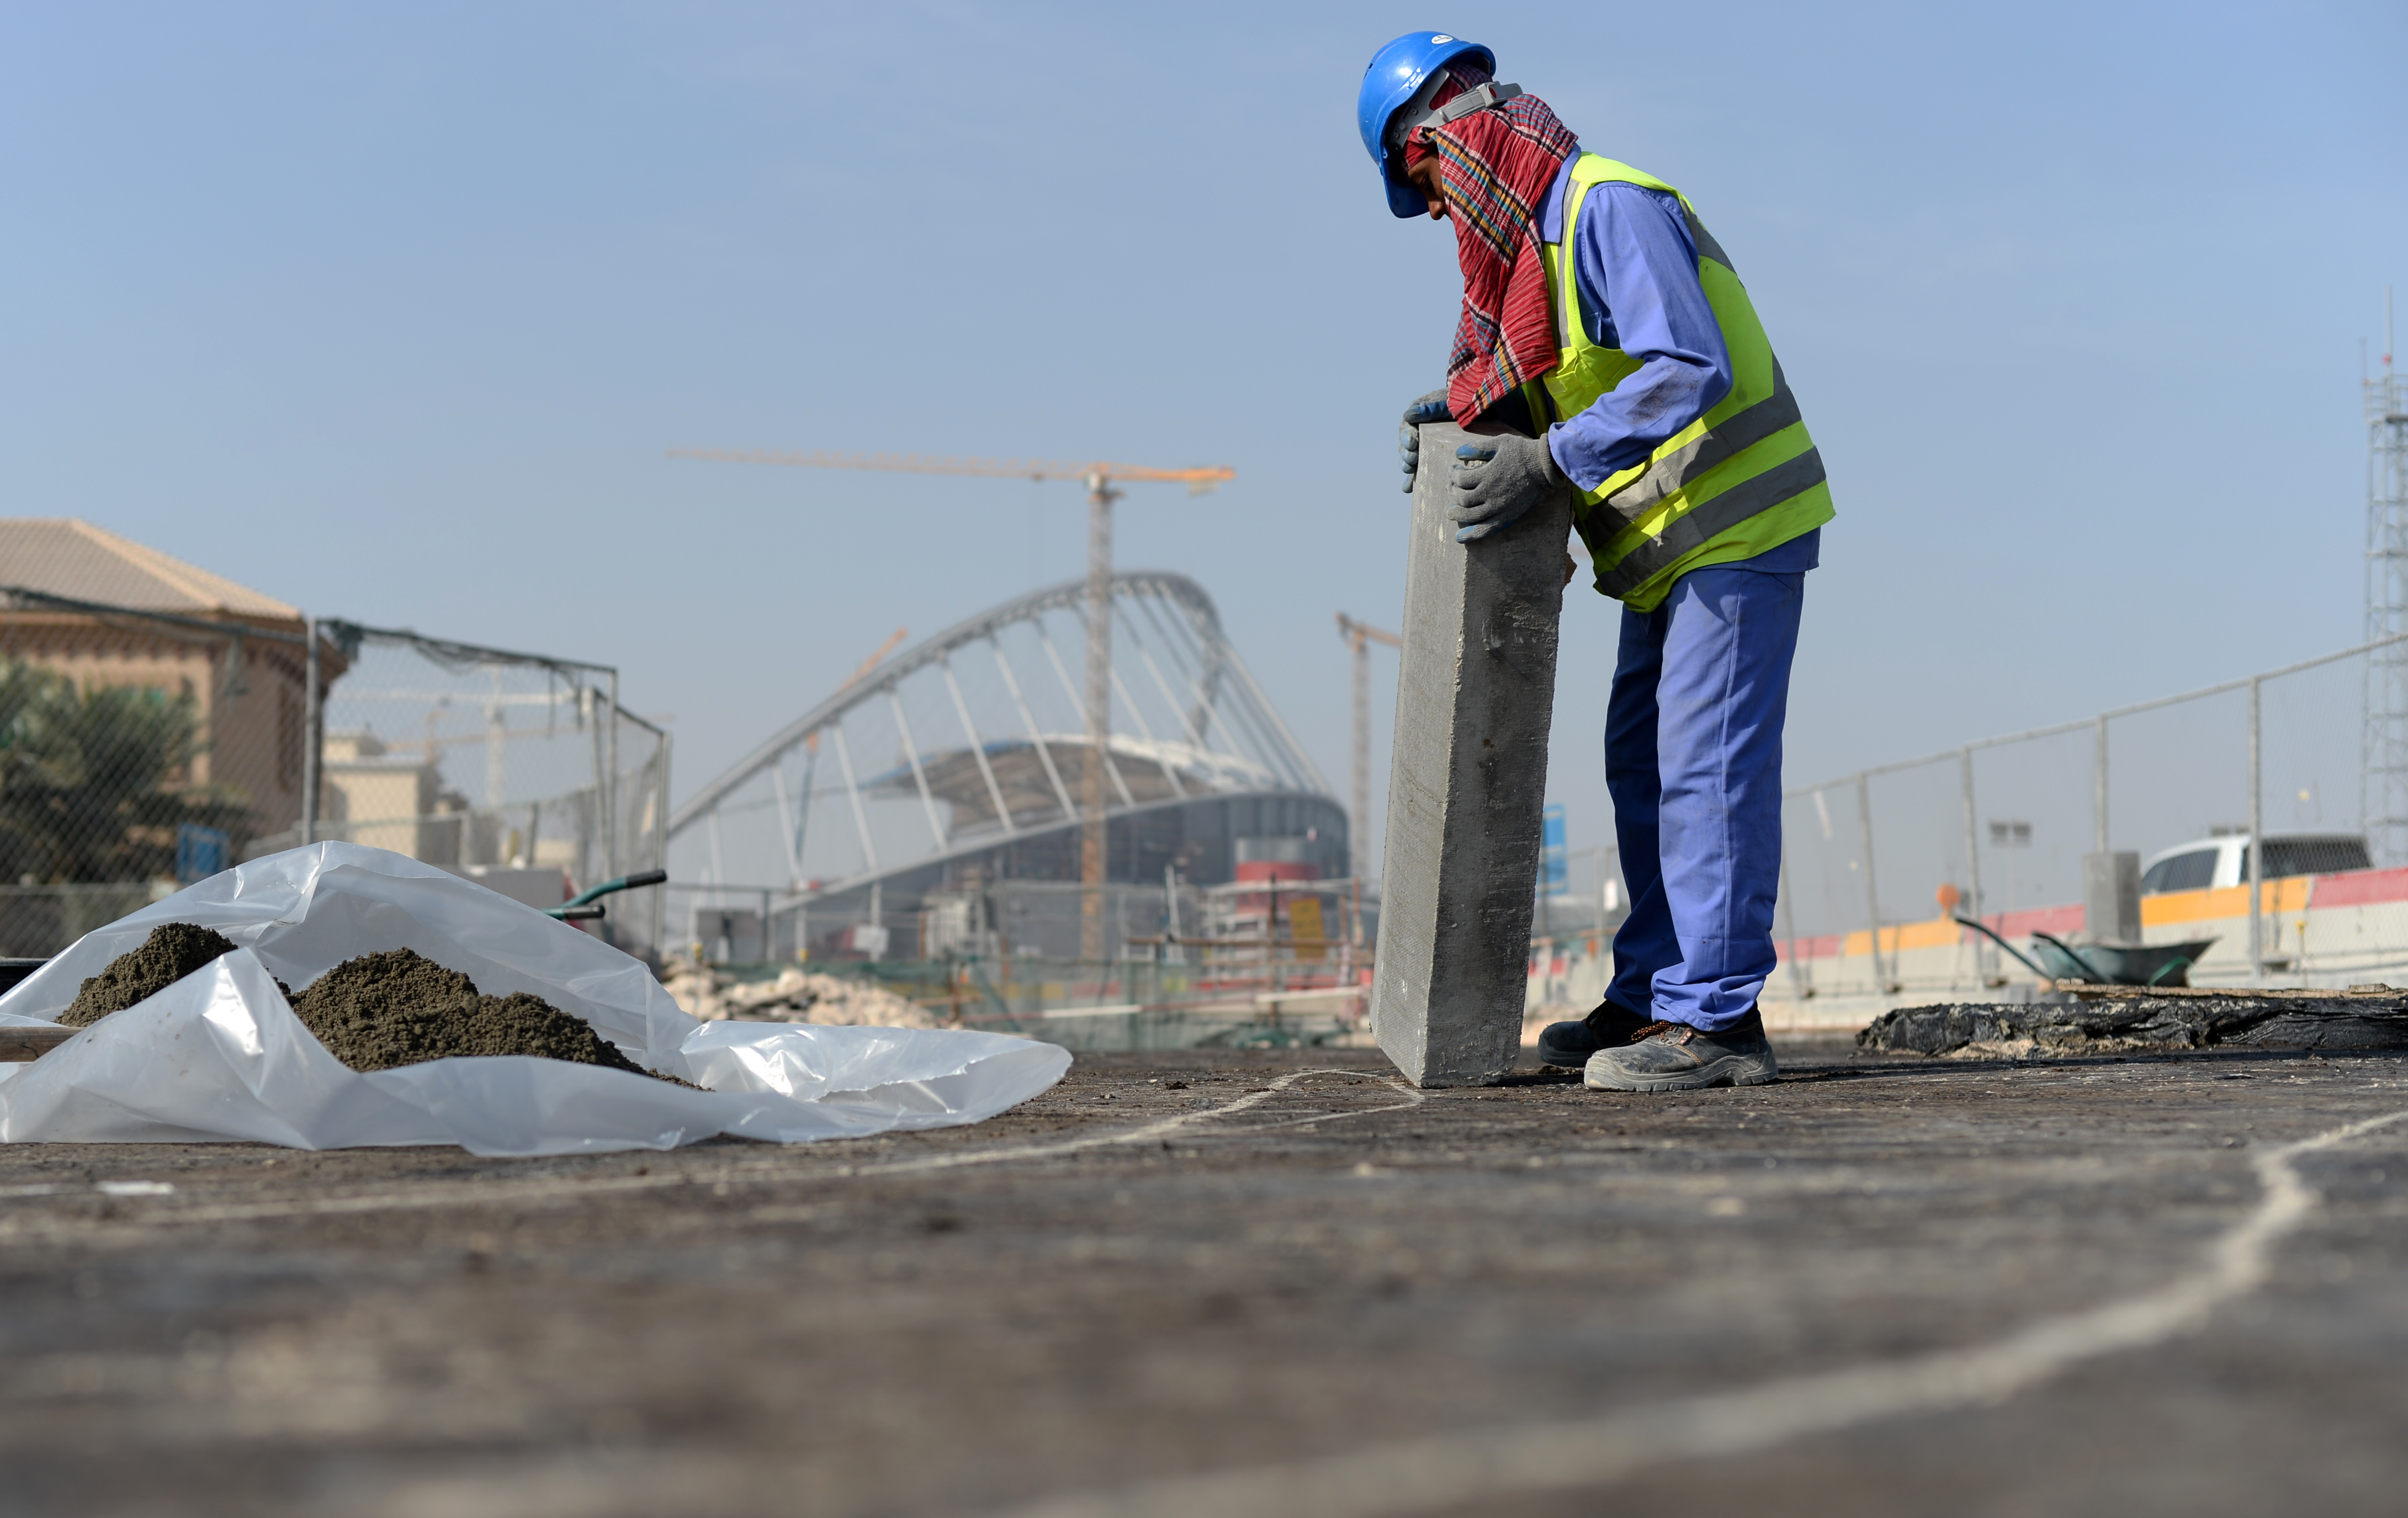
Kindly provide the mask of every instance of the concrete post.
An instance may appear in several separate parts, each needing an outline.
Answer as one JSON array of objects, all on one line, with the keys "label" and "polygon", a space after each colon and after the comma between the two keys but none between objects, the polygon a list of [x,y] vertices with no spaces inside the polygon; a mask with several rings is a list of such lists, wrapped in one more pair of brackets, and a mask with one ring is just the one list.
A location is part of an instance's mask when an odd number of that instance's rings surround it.
[{"label": "concrete post", "polygon": [[1525,1001],[1570,504],[1568,496],[1550,501],[1488,539],[1459,546],[1444,515],[1450,462],[1467,435],[1450,424],[1421,428],[1423,466],[1413,493],[1404,632],[1382,875],[1383,894],[1370,1018],[1377,1043],[1408,1078],[1422,1087],[1495,1083],[1511,1071],[1517,1058]]},{"label": "concrete post", "polygon": [[2110,852],[2108,815],[2109,795],[2108,767],[2108,718],[2102,714],[2095,720],[2094,729],[2094,854]]},{"label": "concrete post", "polygon": [[2084,855],[2085,936],[2091,942],[2106,944],[2136,944],[2141,942],[2140,895],[2140,855],[2135,852],[2109,852]]}]

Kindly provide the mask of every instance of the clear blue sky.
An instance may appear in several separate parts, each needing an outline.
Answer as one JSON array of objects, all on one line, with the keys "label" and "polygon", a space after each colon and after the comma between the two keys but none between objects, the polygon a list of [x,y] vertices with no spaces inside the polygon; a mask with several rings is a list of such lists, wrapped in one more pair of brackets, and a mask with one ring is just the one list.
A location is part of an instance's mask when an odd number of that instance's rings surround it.
[{"label": "clear blue sky", "polygon": [[[633,707],[675,715],[682,793],[821,695],[898,623],[923,634],[1028,585],[1079,573],[1083,510],[1075,486],[740,468],[666,461],[671,444],[923,451],[1234,465],[1239,481],[1212,497],[1138,488],[1121,510],[1121,562],[1193,572],[1326,773],[1344,774],[1345,664],[1331,613],[1398,619],[1404,540],[1392,460],[1396,409],[1440,380],[1457,290],[1446,229],[1388,218],[1352,122],[1364,60],[1411,22],[1483,39],[1584,139],[1683,186],[1740,265],[1827,456],[1840,511],[1811,584],[1789,742],[1795,780],[2219,678],[2355,641],[2360,608],[2359,340],[2380,338],[2383,285],[2408,279],[2408,8],[2368,5],[1517,7],[796,5],[6,6],[0,29],[0,512],[87,518],[322,612],[622,665]],[[1553,795],[1570,807],[1575,845],[1602,841],[1607,813],[1596,754],[1615,609],[1583,591],[1568,614]]]}]

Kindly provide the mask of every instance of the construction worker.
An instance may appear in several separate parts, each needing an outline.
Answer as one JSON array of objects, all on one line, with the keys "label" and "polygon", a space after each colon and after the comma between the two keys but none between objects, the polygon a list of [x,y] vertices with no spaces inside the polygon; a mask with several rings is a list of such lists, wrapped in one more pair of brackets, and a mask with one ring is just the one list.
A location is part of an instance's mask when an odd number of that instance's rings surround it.
[{"label": "construction worker", "polygon": [[1582,1068],[1590,1088],[1654,1092],[1763,1083],[1778,1077],[1756,1002],[1776,964],[1771,932],[1779,871],[1781,739],[1806,572],[1817,565],[1820,526],[1834,516],[1820,460],[1742,285],[1685,196],[1651,175],[1585,150],[1541,99],[1497,80],[1491,50],[1441,33],[1412,32],[1382,48],[1365,73],[1358,122],[1394,215],[1453,221],[1465,289],[1446,384],[1406,408],[1401,447],[1409,491],[1419,464],[1418,426],[1452,419],[1480,436],[1449,461],[1449,515],[1464,543],[1506,530],[1551,494],[1568,494],[1601,593],[1624,603],[1605,738],[1606,766],[1631,913],[1613,938],[1614,972],[1605,1002],[1585,1019],[1547,1027],[1539,1046],[1545,1064]]}]

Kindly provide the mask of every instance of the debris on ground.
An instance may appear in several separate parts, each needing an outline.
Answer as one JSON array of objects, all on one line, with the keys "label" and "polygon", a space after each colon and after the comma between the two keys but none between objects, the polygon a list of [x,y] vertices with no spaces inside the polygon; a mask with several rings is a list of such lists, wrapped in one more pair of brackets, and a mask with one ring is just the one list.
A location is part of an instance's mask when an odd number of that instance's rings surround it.
[{"label": "debris on ground", "polygon": [[2200,988],[2124,994],[2105,990],[2074,1001],[1995,1004],[1943,1004],[1887,1010],[1856,1036],[1859,1051],[1969,1059],[2043,1059],[2231,1047],[2325,1050],[2391,1050],[2408,1048],[2408,994],[2383,986],[2342,991],[2264,992]]},{"label": "debris on ground", "polygon": [[743,982],[711,967],[673,959],[663,984],[682,1010],[699,1020],[776,1022],[829,1025],[934,1028],[943,1025],[945,1020],[935,1011],[882,987],[860,981],[790,967],[771,981]]},{"label": "debris on ground", "polygon": [[359,956],[337,966],[291,1000],[295,1015],[340,1062],[358,1071],[375,1071],[451,1056],[531,1055],[647,1074],[581,1019],[524,992],[500,996],[481,994],[471,979],[403,948]]},{"label": "debris on ground", "polygon": [[221,933],[190,924],[169,923],[153,929],[141,946],[112,960],[100,973],[83,981],[77,997],[57,1019],[62,1024],[83,1028],[112,1013],[130,1008],[233,950],[236,946]]}]

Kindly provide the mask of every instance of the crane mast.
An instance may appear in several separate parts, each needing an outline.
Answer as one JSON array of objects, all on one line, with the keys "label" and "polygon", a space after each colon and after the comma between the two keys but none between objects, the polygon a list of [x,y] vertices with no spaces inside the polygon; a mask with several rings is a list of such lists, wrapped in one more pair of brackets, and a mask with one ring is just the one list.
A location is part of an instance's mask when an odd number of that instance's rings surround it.
[{"label": "crane mast", "polygon": [[1369,856],[1368,838],[1370,734],[1369,643],[1375,641],[1401,652],[1401,637],[1355,620],[1341,612],[1337,614],[1337,626],[1353,652],[1352,710],[1353,714],[1350,838],[1350,874],[1359,880],[1367,874]]}]

